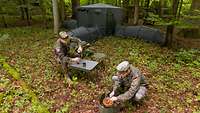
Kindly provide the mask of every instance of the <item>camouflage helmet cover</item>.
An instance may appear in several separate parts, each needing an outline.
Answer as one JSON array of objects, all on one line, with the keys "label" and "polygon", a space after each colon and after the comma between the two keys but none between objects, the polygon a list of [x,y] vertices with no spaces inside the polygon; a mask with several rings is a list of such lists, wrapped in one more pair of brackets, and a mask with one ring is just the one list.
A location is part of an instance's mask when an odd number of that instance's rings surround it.
[{"label": "camouflage helmet cover", "polygon": [[130,65],[128,61],[124,61],[119,64],[118,65],[117,67],[116,67],[118,71],[127,71],[129,69]]},{"label": "camouflage helmet cover", "polygon": [[59,36],[62,38],[67,38],[69,36],[65,31],[61,31],[60,33],[59,31]]}]

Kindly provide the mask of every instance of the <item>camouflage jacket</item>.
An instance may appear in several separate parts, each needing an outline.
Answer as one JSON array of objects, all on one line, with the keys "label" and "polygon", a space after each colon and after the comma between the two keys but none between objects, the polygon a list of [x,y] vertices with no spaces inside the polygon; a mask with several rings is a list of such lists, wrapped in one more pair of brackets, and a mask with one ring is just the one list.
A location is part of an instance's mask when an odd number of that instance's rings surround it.
[{"label": "camouflage jacket", "polygon": [[73,55],[74,55],[76,51],[71,49],[76,47],[74,46],[76,46],[80,47],[81,45],[81,40],[75,37],[70,37],[69,36],[70,40],[66,41],[60,38],[56,41],[54,48],[54,53],[55,51],[56,57],[57,57],[62,61],[64,59],[66,60],[64,61],[69,61]]},{"label": "camouflage jacket", "polygon": [[119,78],[119,76],[117,80],[114,80],[114,83],[113,90],[116,94],[118,90],[119,91],[118,89],[121,89],[122,90],[118,96],[117,94],[118,101],[125,101],[131,99],[133,97],[134,97],[135,94],[138,90],[140,86],[144,86],[146,85],[146,81],[145,81],[144,77],[139,70],[139,69],[136,68],[131,66],[131,71],[129,75],[128,75],[124,78]]}]

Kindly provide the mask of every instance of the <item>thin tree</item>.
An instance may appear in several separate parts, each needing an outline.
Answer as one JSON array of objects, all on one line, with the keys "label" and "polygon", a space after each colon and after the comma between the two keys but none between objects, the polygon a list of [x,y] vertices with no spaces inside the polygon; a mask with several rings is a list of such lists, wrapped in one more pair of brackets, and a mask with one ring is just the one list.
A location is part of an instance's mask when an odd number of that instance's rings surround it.
[{"label": "thin tree", "polygon": [[127,23],[128,23],[128,10],[129,0],[123,0],[123,7],[125,11],[125,17],[124,15],[125,19],[124,21]]},{"label": "thin tree", "polygon": [[139,0],[134,0],[135,5],[134,6],[134,19],[133,24],[136,25],[137,25],[139,17]]},{"label": "thin tree", "polygon": [[160,6],[160,12],[159,13],[160,17],[163,17],[164,13],[164,9],[163,11],[164,5],[164,0],[160,0],[159,2]]},{"label": "thin tree", "polygon": [[40,9],[42,13],[43,20],[45,28],[47,28],[47,24],[46,13],[45,4],[44,6],[45,2],[44,4],[45,1],[43,0],[39,0],[40,8]]},{"label": "thin tree", "polygon": [[122,4],[122,0],[118,0],[118,6],[120,6],[121,8]]},{"label": "thin tree", "polygon": [[25,14],[26,14],[27,24],[30,25],[30,21],[29,8],[29,3],[28,2],[30,1],[26,0],[28,1],[24,0],[23,0],[24,8],[23,6],[24,10]]},{"label": "thin tree", "polygon": [[[150,2],[150,0],[145,0],[145,7],[148,8],[149,8]],[[163,0],[161,0],[161,1],[162,1]]]},{"label": "thin tree", "polygon": [[180,15],[183,3],[183,0],[180,0],[180,3],[178,4],[180,4],[178,12],[178,15],[177,19],[179,19],[181,14]]},{"label": "thin tree", "polygon": [[6,21],[5,15],[2,14],[2,20],[5,28],[9,27],[8,26],[7,22]]},{"label": "thin tree", "polygon": [[59,13],[60,17],[60,21],[62,24],[65,19],[66,18],[65,13],[65,4],[64,0],[59,0],[58,5],[59,3]]},{"label": "thin tree", "polygon": [[23,21],[25,19],[24,8],[23,7],[24,5],[22,0],[19,0],[19,5],[21,13],[21,17]]},{"label": "thin tree", "polygon": [[81,6],[80,5],[80,0],[71,0],[72,6],[72,17],[70,18],[75,19],[77,19],[77,7]]},{"label": "thin tree", "polygon": [[52,0],[53,11],[54,23],[54,35],[57,37],[59,29],[59,17],[58,8],[58,4],[57,0]]},{"label": "thin tree", "polygon": [[[165,45],[167,45],[171,47],[172,45],[174,30],[174,24],[170,24],[172,25],[168,25],[167,27],[166,40]],[[172,5],[172,14],[174,18],[175,16],[175,20],[176,18],[178,8],[179,0],[173,0]]]},{"label": "thin tree", "polygon": [[177,13],[179,4],[179,0],[173,0],[172,9],[172,13],[175,18],[177,17]]},{"label": "thin tree", "polygon": [[115,6],[119,5],[118,4],[118,0],[115,0]]}]

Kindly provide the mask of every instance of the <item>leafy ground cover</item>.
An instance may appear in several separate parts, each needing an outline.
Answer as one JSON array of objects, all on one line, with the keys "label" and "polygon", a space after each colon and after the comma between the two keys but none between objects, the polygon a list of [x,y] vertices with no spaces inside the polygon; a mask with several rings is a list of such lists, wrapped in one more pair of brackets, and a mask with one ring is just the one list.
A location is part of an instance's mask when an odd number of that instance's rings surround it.
[{"label": "leafy ground cover", "polygon": [[[99,67],[92,72],[88,73],[73,71],[73,84],[69,85],[65,83],[64,79],[61,75],[60,70],[54,63],[52,51],[53,45],[56,39],[52,37],[53,35],[52,29],[44,29],[36,27],[24,27],[22,28],[17,28],[1,29],[0,34],[0,112],[4,113],[9,112],[53,112],[60,113],[64,112],[77,113],[94,113],[98,112],[99,96],[104,93],[109,91],[112,85],[111,76],[116,72],[115,68],[117,64],[124,60],[129,60],[134,66],[138,67],[147,78],[149,85],[148,94],[144,100],[140,103],[135,105],[127,105],[127,109],[123,109],[122,113],[130,113],[134,112],[141,113],[159,113],[178,112],[196,113],[200,112],[200,51],[191,49],[187,50],[181,49],[173,50],[150,43],[147,43],[141,40],[132,38],[112,37],[105,37],[91,44],[90,51],[105,53],[107,56]],[[13,73],[19,73],[20,79],[17,80],[12,77],[9,70]],[[6,67],[3,62],[8,64],[12,69]]]}]

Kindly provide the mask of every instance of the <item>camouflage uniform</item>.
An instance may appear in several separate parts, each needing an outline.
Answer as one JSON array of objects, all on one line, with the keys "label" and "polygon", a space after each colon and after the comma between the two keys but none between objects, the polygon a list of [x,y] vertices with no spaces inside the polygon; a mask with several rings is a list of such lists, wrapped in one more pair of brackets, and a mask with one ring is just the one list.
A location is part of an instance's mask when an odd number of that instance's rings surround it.
[{"label": "camouflage uniform", "polygon": [[66,40],[68,41],[66,41],[60,38],[57,40],[54,48],[55,56],[56,60],[60,63],[65,74],[67,74],[68,69],[68,65],[73,61],[71,59],[74,57],[80,57],[80,53],[79,55],[76,51],[77,48],[71,46],[73,45],[70,44],[77,44],[78,47],[82,46],[81,45],[81,40],[75,37],[68,37],[70,38]]},{"label": "camouflage uniform", "polygon": [[113,90],[115,93],[114,97],[115,96],[116,96],[118,101],[124,101],[132,99],[136,101],[138,101],[145,95],[146,91],[147,90],[145,86],[146,86],[146,82],[144,77],[139,70],[139,69],[136,68],[132,66],[130,66],[131,71],[130,74],[123,78],[121,78],[118,76],[113,76],[113,79],[114,83]]}]

